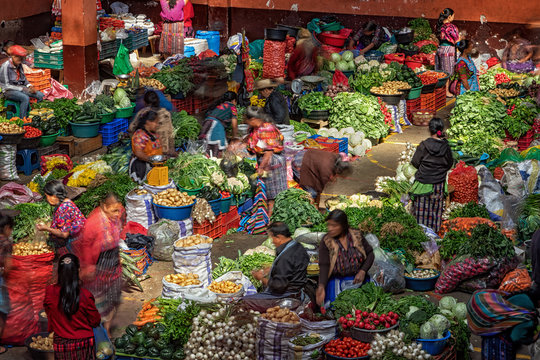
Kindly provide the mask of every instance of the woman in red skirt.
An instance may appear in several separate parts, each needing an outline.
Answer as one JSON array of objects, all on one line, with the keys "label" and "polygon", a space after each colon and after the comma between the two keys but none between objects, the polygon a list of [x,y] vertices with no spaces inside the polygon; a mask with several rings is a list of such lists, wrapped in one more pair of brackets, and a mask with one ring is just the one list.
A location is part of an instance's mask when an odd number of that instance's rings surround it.
[{"label": "woman in red skirt", "polygon": [[160,14],[163,20],[163,28],[161,36],[159,49],[161,54],[166,58],[172,55],[179,54],[183,54],[184,46],[184,12],[185,0],[160,0],[161,8],[162,10]]},{"label": "woman in red skirt", "polygon": [[79,276],[79,260],[74,254],[66,254],[59,259],[58,272],[58,283],[47,287],[45,296],[44,305],[48,320],[48,330],[54,333],[53,346],[55,360],[92,360],[96,359],[93,328],[100,325],[101,317],[96,307],[93,295],[86,289],[81,286]]}]

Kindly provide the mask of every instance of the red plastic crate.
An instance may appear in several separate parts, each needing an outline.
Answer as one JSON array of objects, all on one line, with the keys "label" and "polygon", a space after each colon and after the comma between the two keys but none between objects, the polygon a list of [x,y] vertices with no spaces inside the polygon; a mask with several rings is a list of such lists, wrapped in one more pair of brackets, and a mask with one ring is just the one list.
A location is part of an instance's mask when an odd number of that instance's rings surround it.
[{"label": "red plastic crate", "polygon": [[213,223],[207,221],[201,225],[194,221],[193,224],[193,233],[196,234],[207,236],[213,239],[218,238],[222,236],[223,229],[222,222],[222,215],[220,214]]},{"label": "red plastic crate", "polygon": [[434,93],[435,95],[435,100],[436,108],[437,110],[442,108],[446,106],[446,91],[445,87],[440,87],[442,88],[436,88]]},{"label": "red plastic crate", "polygon": [[193,113],[197,114],[200,113],[205,113],[213,102],[214,100],[213,98],[207,97],[200,98],[198,97],[193,97]]},{"label": "red plastic crate", "polygon": [[457,358],[457,353],[454,347],[452,345],[451,347],[447,347],[440,355],[434,356],[433,357],[434,360],[456,360]]},{"label": "red plastic crate", "polygon": [[194,113],[193,105],[193,99],[190,95],[190,97],[183,99],[172,99],[172,103],[175,109],[179,112],[183,110],[190,114]]},{"label": "red plastic crate", "polygon": [[533,125],[533,129],[535,133],[536,134],[540,134],[540,118],[536,118],[538,119],[535,119],[535,121]]},{"label": "red plastic crate", "polygon": [[420,108],[422,109],[434,111],[436,110],[435,98],[435,94],[433,93],[429,93],[431,94],[421,94],[420,99]]},{"label": "red plastic crate", "polygon": [[414,111],[416,111],[420,110],[421,101],[419,96],[419,98],[406,101],[407,111],[407,116],[410,117]]},{"label": "red plastic crate", "polygon": [[239,218],[238,210],[237,206],[232,206],[231,208],[230,206],[230,211],[226,213],[222,213],[222,222],[224,225],[234,221],[237,218]]},{"label": "red plastic crate", "polygon": [[530,145],[534,138],[535,133],[534,130],[531,129],[523,136],[518,139],[518,151],[523,151],[527,149]]}]

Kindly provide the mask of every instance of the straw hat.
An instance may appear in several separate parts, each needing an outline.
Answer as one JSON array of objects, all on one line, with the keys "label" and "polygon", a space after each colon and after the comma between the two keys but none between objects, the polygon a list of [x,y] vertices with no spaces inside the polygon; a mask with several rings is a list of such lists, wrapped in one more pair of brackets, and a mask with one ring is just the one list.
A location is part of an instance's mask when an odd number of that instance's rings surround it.
[{"label": "straw hat", "polygon": [[278,78],[274,79],[263,79],[256,81],[254,86],[254,90],[259,90],[269,88],[274,88],[280,85],[285,83],[284,79],[282,78]]}]

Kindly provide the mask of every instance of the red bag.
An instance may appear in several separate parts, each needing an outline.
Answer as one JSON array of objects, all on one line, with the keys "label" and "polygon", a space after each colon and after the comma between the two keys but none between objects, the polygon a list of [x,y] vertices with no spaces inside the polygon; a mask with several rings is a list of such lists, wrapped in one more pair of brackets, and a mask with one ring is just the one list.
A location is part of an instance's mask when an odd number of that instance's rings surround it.
[{"label": "red bag", "polygon": [[264,44],[263,63],[263,78],[271,79],[285,77],[285,60],[286,42],[266,40]]},{"label": "red bag", "polygon": [[464,204],[471,202],[478,203],[478,177],[476,169],[472,166],[468,166],[461,160],[450,174],[448,178],[448,184],[454,186],[454,191],[451,196],[452,201]]},{"label": "red bag", "polygon": [[333,85],[343,84],[344,85],[347,87],[349,86],[348,82],[348,78],[339,70],[336,69],[333,76]]},{"label": "red bag", "polygon": [[10,299],[11,309],[8,315],[2,338],[2,342],[8,344],[23,344],[25,339],[39,331],[38,320],[39,322],[39,313],[43,308],[43,304],[46,286],[52,282],[52,276],[54,253],[46,253],[48,254],[23,256],[12,256],[12,265],[6,274],[5,279]]},{"label": "red bag", "polygon": [[292,53],[294,50],[296,42],[296,38],[287,35],[286,40],[286,53]]}]

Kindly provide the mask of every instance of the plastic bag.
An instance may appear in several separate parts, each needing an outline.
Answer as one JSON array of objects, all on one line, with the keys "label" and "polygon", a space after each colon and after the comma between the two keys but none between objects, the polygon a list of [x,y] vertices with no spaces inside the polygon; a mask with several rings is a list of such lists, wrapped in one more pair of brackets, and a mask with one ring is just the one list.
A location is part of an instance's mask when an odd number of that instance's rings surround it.
[{"label": "plastic bag", "polygon": [[231,281],[238,284],[242,284],[243,288],[243,292],[245,296],[252,295],[258,293],[255,287],[252,283],[247,276],[243,275],[242,271],[229,271],[213,281]]},{"label": "plastic bag", "polygon": [[113,2],[110,6],[114,14],[124,14],[129,13],[129,6],[126,4],[122,2],[116,1],[117,2]]},{"label": "plastic bag", "polygon": [[368,272],[369,275],[375,284],[381,287],[388,292],[398,293],[405,289],[404,266],[399,262],[394,260],[383,250],[380,247],[378,238],[372,234],[368,234],[365,236],[368,243],[372,246],[375,257],[374,262]]},{"label": "plastic bag", "polygon": [[[242,35],[241,33],[237,33],[237,34],[230,37],[229,38],[227,42],[227,47],[238,55],[240,54],[240,51],[242,47]],[[247,37],[246,40],[247,42]]]},{"label": "plastic bag", "polygon": [[64,98],[71,99],[73,98],[73,94],[65,87],[60,83],[53,78],[51,78],[51,87],[47,89],[43,90],[44,98],[44,100],[54,101],[55,99],[60,98]]},{"label": "plastic bag", "polygon": [[454,187],[454,191],[451,195],[451,201],[467,204],[466,203],[474,201],[478,203],[478,179],[476,169],[472,166],[468,166],[461,160],[448,176],[448,184]]},{"label": "plastic bag", "polygon": [[0,208],[5,208],[13,206],[17,204],[26,203],[36,202],[41,200],[43,198],[38,193],[34,193],[27,187],[23,185],[18,184],[14,182],[10,182],[0,188]]},{"label": "plastic bag", "polygon": [[231,177],[236,177],[238,173],[238,162],[236,157],[234,154],[227,152],[226,151],[221,162],[220,163],[220,167],[229,179]]},{"label": "plastic bag", "polygon": [[[293,344],[292,341],[294,338],[289,341],[289,355],[288,359],[293,360],[310,360],[315,358],[319,358],[323,345],[329,340],[321,336],[321,341],[317,342],[318,343],[302,346]],[[314,334],[321,335],[315,332]],[[302,334],[302,336],[306,334]]]},{"label": "plastic bag", "polygon": [[302,332],[307,333],[311,333],[313,332],[318,334],[329,340],[335,338],[337,334],[338,329],[336,320],[311,321],[309,321],[303,318],[300,318],[300,322],[302,325]]},{"label": "plastic bag", "polygon": [[277,41],[266,40],[264,45],[263,64],[263,78],[269,79],[280,78],[285,76],[285,54],[286,44],[285,42]]},{"label": "plastic bag", "polygon": [[129,74],[133,69],[133,68],[130,62],[129,55],[129,50],[122,44],[120,44],[114,63],[113,72],[114,75],[118,75]]},{"label": "plastic bag", "polygon": [[155,238],[155,245],[153,255],[155,259],[165,261],[172,261],[172,256],[174,249],[174,242],[179,238],[180,228],[179,223],[171,220],[163,219],[149,227],[149,234]]},{"label": "plastic bag", "polygon": [[200,296],[206,295],[210,295],[210,291],[208,289],[204,288],[202,283],[197,285],[181,286],[177,284],[169,282],[163,276],[162,283],[162,297],[166,299],[177,299],[184,298],[188,294]]},{"label": "plastic bag", "polygon": [[490,215],[491,220],[496,221],[501,221],[503,215],[504,209],[503,203],[504,191],[498,181],[493,176],[486,166],[480,166],[478,170],[478,174],[481,180],[478,192],[479,196],[479,203],[485,205]]},{"label": "plastic bag", "polygon": [[154,238],[151,236],[139,234],[127,234],[125,241],[129,248],[138,250],[143,249],[147,250],[148,254],[151,255],[153,254],[154,244]]},{"label": "plastic bag", "polygon": [[0,145],[0,180],[8,181],[13,180],[19,180],[16,167],[16,153],[17,149],[16,145]]},{"label": "plastic bag", "polygon": [[333,85],[343,84],[344,85],[347,87],[349,86],[348,79],[341,71],[336,69],[333,76],[332,81],[333,81]]},{"label": "plastic bag", "polygon": [[139,224],[147,228],[152,225],[155,221],[155,217],[154,210],[152,203],[152,195],[150,192],[146,194],[138,195],[136,191],[134,190],[127,194],[125,199],[126,207],[126,214],[128,222],[134,222]]},{"label": "plastic bag", "polygon": [[488,289],[495,289],[499,287],[503,279],[507,273],[515,269],[520,262],[518,256],[513,258],[508,258],[493,261],[495,265],[491,268],[489,272],[461,283],[458,288],[462,291],[469,292],[471,293],[477,290]]},{"label": "plastic bag", "polygon": [[255,60],[256,60],[263,57],[264,40],[260,39],[259,39],[249,43],[250,57]]},{"label": "plastic bag", "polygon": [[176,247],[175,245],[172,257],[174,266],[175,273],[192,273],[197,274],[199,279],[203,285],[210,285],[212,278],[212,271],[211,252],[212,244],[202,244],[190,247]]},{"label": "plastic bag", "polygon": [[499,290],[509,293],[518,293],[527,291],[531,288],[532,284],[532,280],[527,269],[516,269],[507,273],[503,279],[499,287]]},{"label": "plastic bag", "polygon": [[441,294],[448,293],[456,289],[461,282],[482,274],[489,272],[492,267],[497,264],[488,258],[479,259],[475,259],[464,256],[459,258],[458,258],[449,263],[441,274],[435,286],[435,292]]},{"label": "plastic bag", "polygon": [[520,206],[523,202],[525,198],[520,198],[510,195],[505,195],[503,198],[503,205],[504,209],[501,224],[501,228],[505,230],[514,230],[517,226],[520,213]]}]

